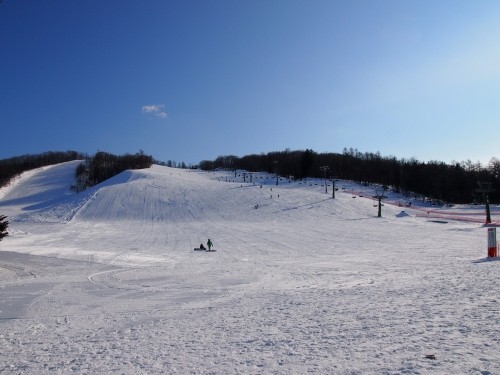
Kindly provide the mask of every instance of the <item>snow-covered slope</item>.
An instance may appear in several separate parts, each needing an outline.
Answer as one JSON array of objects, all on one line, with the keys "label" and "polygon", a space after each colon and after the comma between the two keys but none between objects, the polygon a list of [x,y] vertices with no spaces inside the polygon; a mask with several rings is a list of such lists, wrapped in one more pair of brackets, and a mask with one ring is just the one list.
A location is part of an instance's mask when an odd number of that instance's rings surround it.
[{"label": "snow-covered slope", "polygon": [[76,193],[70,190],[75,181],[75,171],[80,161],[74,161],[41,168],[25,172],[21,175],[13,180],[10,185],[0,188],[0,209],[5,216],[14,217],[24,213],[44,211],[53,207],[64,205],[68,198],[72,198]]},{"label": "snow-covered slope", "polygon": [[[200,172],[156,166],[145,170],[127,171],[81,194],[69,191],[77,164],[68,163],[23,175],[0,199],[0,213],[9,212],[11,235],[0,243],[0,275],[3,306],[0,310],[0,371],[19,373],[135,373],[352,374],[447,374],[451,373],[492,374],[500,372],[500,331],[498,262],[486,260],[486,229],[474,222],[430,219],[432,207],[421,211],[416,203],[404,209],[408,216],[400,215],[402,207],[386,203],[379,219],[372,198],[374,189],[339,181],[335,200],[318,179],[301,182],[280,181],[279,187],[267,174],[254,174],[251,184],[230,172]],[[192,250],[210,237],[218,251],[211,254]]]}]

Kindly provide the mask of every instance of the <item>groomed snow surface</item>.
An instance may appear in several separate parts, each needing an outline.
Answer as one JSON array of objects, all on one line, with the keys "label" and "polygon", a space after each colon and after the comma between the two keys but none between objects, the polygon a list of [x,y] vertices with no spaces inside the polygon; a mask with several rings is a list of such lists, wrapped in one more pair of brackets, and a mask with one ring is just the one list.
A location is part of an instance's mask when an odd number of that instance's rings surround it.
[{"label": "groomed snow surface", "polygon": [[[319,180],[295,182],[282,179],[277,187],[273,176],[254,174],[251,182],[240,173],[191,171],[155,166],[149,169],[125,172],[79,195],[70,190],[77,162],[70,162],[25,173],[0,192],[0,214],[9,215],[10,235],[0,242],[0,373],[11,374],[479,374],[500,374],[500,262],[487,259],[487,228],[471,218],[484,218],[484,207],[428,208],[392,195],[386,201],[379,219],[373,198],[376,189],[339,180],[334,200]],[[192,250],[211,238],[218,252],[203,252]],[[499,212],[493,207],[494,220]]]}]

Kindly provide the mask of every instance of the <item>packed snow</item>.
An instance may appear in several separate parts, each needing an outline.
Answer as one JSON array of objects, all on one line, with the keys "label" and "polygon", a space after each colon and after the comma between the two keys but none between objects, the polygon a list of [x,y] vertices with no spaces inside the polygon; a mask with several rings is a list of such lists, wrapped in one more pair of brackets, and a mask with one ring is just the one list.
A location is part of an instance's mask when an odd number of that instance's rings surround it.
[{"label": "packed snow", "polygon": [[[373,198],[378,188],[337,180],[334,200],[331,187],[318,178],[304,181],[278,180],[264,173],[245,174],[226,171],[207,172],[154,166],[143,170],[127,171],[78,195],[72,189],[77,161],[27,172],[0,190],[0,214],[9,216],[9,236],[0,241],[0,372],[7,374],[162,374],[500,374],[500,262],[487,257],[487,230],[484,225],[484,206],[437,207],[391,193],[384,202],[381,219],[377,217],[377,203]],[[210,238],[217,252],[193,251]],[[493,222],[498,222],[498,207],[492,207]]]}]

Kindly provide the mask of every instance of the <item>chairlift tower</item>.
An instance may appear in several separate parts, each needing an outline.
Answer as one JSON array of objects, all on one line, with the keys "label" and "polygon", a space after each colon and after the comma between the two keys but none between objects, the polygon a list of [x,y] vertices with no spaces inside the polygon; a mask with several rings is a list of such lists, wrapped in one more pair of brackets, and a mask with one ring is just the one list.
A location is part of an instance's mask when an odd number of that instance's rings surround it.
[{"label": "chairlift tower", "polygon": [[321,166],[320,169],[321,170],[324,172],[325,188],[325,193],[327,193],[327,172],[329,169],[329,167],[327,166]]},{"label": "chairlift tower", "polygon": [[376,195],[372,197],[378,200],[378,217],[382,217],[381,213],[382,201],[384,199],[388,197],[384,195],[385,191],[385,189],[383,189],[382,192],[378,191],[377,189],[376,194]]},{"label": "chairlift tower", "polygon": [[276,160],[274,161],[275,167],[276,182],[276,186],[278,186],[278,161]]},{"label": "chairlift tower", "polygon": [[492,223],[491,222],[491,217],[488,192],[489,193],[493,192],[496,190],[491,187],[491,182],[482,182],[478,181],[479,188],[475,190],[477,191],[476,192],[482,193],[484,202],[485,202],[486,214],[486,224]]}]

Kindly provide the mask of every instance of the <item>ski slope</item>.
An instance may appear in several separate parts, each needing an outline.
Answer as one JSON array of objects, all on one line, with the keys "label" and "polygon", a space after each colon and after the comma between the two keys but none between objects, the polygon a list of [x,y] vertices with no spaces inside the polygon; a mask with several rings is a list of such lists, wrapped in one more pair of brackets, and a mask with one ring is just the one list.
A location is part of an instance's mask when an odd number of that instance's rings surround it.
[{"label": "ski slope", "polygon": [[[70,190],[78,162],[70,162],[25,173],[0,192],[0,214],[9,215],[11,235],[0,242],[0,348],[0,372],[44,374],[91,373],[147,374],[160,373],[199,374],[500,374],[500,283],[498,279],[499,262],[486,259],[486,230],[479,222],[462,220],[472,213],[479,218],[485,207],[424,208],[418,201],[403,209],[409,215],[401,217],[400,197],[391,195],[382,209],[383,218],[378,218],[373,202],[374,189],[340,180],[335,199],[331,199],[331,185],[326,195],[321,180],[296,181],[281,180],[278,187],[272,175],[254,174],[251,183],[243,181],[242,173],[190,171],[157,166],[144,170],[128,171],[78,195]],[[215,243],[216,253],[192,251],[209,238]]]}]

